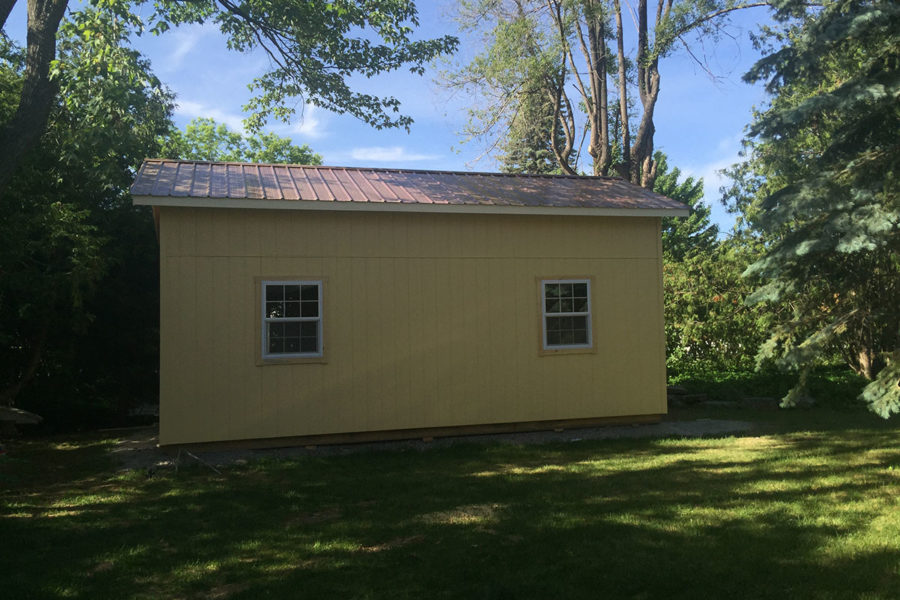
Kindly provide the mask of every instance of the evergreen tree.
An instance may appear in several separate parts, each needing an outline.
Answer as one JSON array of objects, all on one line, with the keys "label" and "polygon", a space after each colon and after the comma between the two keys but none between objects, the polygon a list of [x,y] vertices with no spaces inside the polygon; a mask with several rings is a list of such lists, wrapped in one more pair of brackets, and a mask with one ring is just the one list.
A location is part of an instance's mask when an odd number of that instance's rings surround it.
[{"label": "evergreen tree", "polygon": [[900,411],[900,196],[897,177],[900,170],[900,5],[890,0],[832,0],[816,11],[799,2],[787,2],[780,14],[786,25],[780,31],[770,31],[766,41],[782,44],[758,62],[747,76],[748,81],[766,81],[772,99],[767,109],[756,116],[748,143],[749,159],[742,169],[750,198],[746,213],[749,224],[767,242],[766,253],[746,271],[764,282],[748,300],[792,307],[791,317],[773,329],[759,356],[800,373],[798,384],[784,400],[789,406],[802,391],[807,371],[817,363],[837,354],[857,372],[871,380],[861,396],[875,412],[885,417]]},{"label": "evergreen tree", "polygon": [[711,208],[702,201],[704,193],[703,180],[690,177],[680,180],[681,170],[677,167],[669,169],[666,156],[658,151],[653,158],[658,166],[657,176],[653,191],[683,203],[691,208],[691,214],[686,218],[666,218],[662,220],[662,243],[664,255],[667,262],[677,262],[694,255],[711,253],[715,247],[718,234],[718,226],[710,222]]}]

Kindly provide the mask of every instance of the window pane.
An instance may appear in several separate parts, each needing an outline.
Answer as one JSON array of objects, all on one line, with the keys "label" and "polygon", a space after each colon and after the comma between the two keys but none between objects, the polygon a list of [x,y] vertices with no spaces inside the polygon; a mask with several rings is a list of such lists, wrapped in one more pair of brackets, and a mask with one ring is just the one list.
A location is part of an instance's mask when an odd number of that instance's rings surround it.
[{"label": "window pane", "polygon": [[559,331],[553,331],[547,330],[547,346],[560,345],[560,335]]},{"label": "window pane", "polygon": [[284,324],[285,337],[298,337],[301,335],[300,326],[300,322],[292,322]]},{"label": "window pane", "polygon": [[551,299],[547,298],[545,302],[546,313],[555,313],[559,312],[560,303],[558,299]]},{"label": "window pane", "polygon": [[574,301],[570,298],[562,298],[560,301],[560,312],[573,312],[574,306]]},{"label": "window pane", "polygon": [[266,302],[266,313],[267,317],[272,318],[278,318],[284,316],[283,303],[279,301],[280,302]]},{"label": "window pane", "polygon": [[564,317],[559,319],[560,323],[560,330],[569,330],[573,328],[573,317]]},{"label": "window pane", "polygon": [[300,338],[295,337],[293,338],[287,338],[284,340],[285,346],[285,352],[290,353],[296,353],[300,351]]},{"label": "window pane", "polygon": [[284,337],[284,323],[269,323],[269,338],[280,338]]},{"label": "window pane", "polygon": [[303,285],[301,292],[301,299],[305,301],[318,300],[318,285]]},{"label": "window pane", "polygon": [[574,289],[574,296],[578,297],[587,298],[587,283],[578,283],[573,285]]},{"label": "window pane", "polygon": [[560,338],[560,345],[570,345],[574,343],[574,336],[573,331],[569,330],[564,330],[559,332]]},{"label": "window pane", "polygon": [[268,352],[272,354],[280,353],[284,353],[284,346],[283,339],[279,338],[272,338],[270,337],[268,341]]},{"label": "window pane", "polygon": [[548,332],[555,332],[560,330],[560,318],[552,317],[546,317],[546,328]]},{"label": "window pane", "polygon": [[279,285],[266,285],[266,301],[279,301],[283,299],[283,286]]},{"label": "window pane", "polygon": [[300,351],[304,353],[314,353],[318,351],[317,337],[301,337],[300,340]]},{"label": "window pane", "polygon": [[284,313],[286,317],[300,317],[300,302],[285,302],[285,313]]},{"label": "window pane", "polygon": [[284,291],[285,300],[294,301],[300,300],[300,285],[284,285],[285,293]]},{"label": "window pane", "polygon": [[576,329],[587,329],[587,317],[581,316],[583,317],[572,317],[571,319],[572,323],[571,328]]},{"label": "window pane", "polygon": [[588,303],[586,298],[576,298],[574,304],[574,312],[587,312],[588,308]]},{"label": "window pane", "polygon": [[318,326],[317,322],[303,322],[299,323],[300,327],[299,335],[306,337],[317,337],[318,333]]},{"label": "window pane", "polygon": [[588,342],[587,337],[587,331],[582,329],[575,329],[574,332],[574,343],[579,344],[585,344]]},{"label": "window pane", "polygon": [[302,317],[318,317],[318,301],[302,301]]},{"label": "window pane", "polygon": [[573,284],[559,284],[560,292],[560,297],[572,297],[573,293]]},{"label": "window pane", "polygon": [[559,298],[559,285],[555,284],[545,284],[545,297],[549,299],[550,298]]}]

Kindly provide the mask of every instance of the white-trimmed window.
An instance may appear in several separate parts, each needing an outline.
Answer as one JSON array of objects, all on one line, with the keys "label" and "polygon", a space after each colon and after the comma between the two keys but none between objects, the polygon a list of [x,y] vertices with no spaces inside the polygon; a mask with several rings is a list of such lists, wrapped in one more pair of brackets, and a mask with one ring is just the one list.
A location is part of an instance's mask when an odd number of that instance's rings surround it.
[{"label": "white-trimmed window", "polygon": [[588,279],[541,280],[543,339],[543,348],[548,350],[592,347],[591,321],[590,284]]},{"label": "white-trimmed window", "polygon": [[322,281],[312,281],[262,281],[261,289],[262,297],[262,357],[268,358],[322,357]]}]

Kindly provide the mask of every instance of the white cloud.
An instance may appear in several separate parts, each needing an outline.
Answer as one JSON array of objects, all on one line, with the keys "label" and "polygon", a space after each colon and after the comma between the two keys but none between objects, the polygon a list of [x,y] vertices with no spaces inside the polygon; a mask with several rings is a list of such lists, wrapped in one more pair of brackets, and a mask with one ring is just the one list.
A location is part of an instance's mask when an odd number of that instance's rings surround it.
[{"label": "white cloud", "polygon": [[223,123],[233,130],[240,132],[244,132],[243,121],[243,115],[230,113],[215,107],[198,102],[186,100],[178,100],[175,112],[178,115],[190,119],[201,117],[214,118],[218,123]]},{"label": "white cloud", "polygon": [[707,162],[696,165],[688,165],[681,168],[685,175],[704,179],[704,197],[708,204],[717,204],[720,197],[719,188],[728,182],[728,178],[719,171],[728,168],[742,160],[740,155],[742,135],[738,134],[720,140],[716,146],[716,158]]},{"label": "white cloud", "polygon": [[204,37],[216,33],[217,30],[213,24],[208,23],[201,25],[184,25],[166,34],[171,43],[171,49],[165,61],[163,60],[164,70],[169,70],[178,69],[182,64],[184,60]]},{"label": "white cloud", "polygon": [[716,148],[716,158],[708,162],[693,166],[689,165],[682,168],[684,175],[703,179],[704,185],[704,202],[712,208],[711,218],[713,222],[717,223],[723,232],[728,230],[734,225],[734,216],[728,213],[720,201],[721,196],[719,189],[730,182],[729,178],[720,172],[743,160],[739,155],[741,144],[742,135],[738,134],[719,141]]},{"label": "white cloud", "polygon": [[306,104],[296,117],[298,121],[289,125],[275,128],[276,133],[297,135],[312,139],[320,139],[326,136],[326,132],[325,125],[327,120],[327,116],[322,109],[310,104]]},{"label": "white cloud", "polygon": [[405,162],[434,160],[440,158],[440,155],[410,152],[403,146],[372,146],[353,148],[350,152],[350,159],[361,161],[382,162]]}]

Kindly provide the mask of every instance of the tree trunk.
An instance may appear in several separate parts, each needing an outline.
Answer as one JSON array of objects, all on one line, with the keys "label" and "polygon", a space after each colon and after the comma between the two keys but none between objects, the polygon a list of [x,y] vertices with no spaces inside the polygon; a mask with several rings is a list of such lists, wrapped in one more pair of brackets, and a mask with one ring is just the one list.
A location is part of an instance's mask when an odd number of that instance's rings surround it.
[{"label": "tree trunk", "polygon": [[605,15],[598,4],[592,1],[587,4],[589,21],[587,25],[588,33],[591,71],[590,76],[593,100],[593,114],[589,115],[591,124],[590,142],[588,152],[594,158],[593,171],[594,175],[607,176],[612,159],[610,152],[608,114],[607,56],[606,47],[606,26]]},{"label": "tree trunk", "polygon": [[[577,174],[569,163],[574,144],[575,135],[573,118],[570,110],[565,110],[563,106],[564,100],[567,106],[568,102],[563,89],[566,81],[566,73],[565,62],[561,67],[561,72],[557,81],[553,82],[550,93],[553,109],[553,118],[549,135],[552,150],[559,166],[566,174],[573,175]],[[557,134],[557,127],[561,128],[564,136],[563,146],[561,149]]]},{"label": "tree trunk", "polygon": [[67,0],[29,0],[27,10],[27,30],[24,80],[17,109],[12,118],[0,128],[0,196],[2,196],[12,176],[26,155],[38,142],[45,129],[51,108],[56,95],[56,85],[49,77],[49,66],[56,53],[56,35],[67,4]]},{"label": "tree trunk", "polygon": [[631,144],[627,102],[627,71],[621,10],[620,0],[615,0],[614,5],[616,28],[618,75],[618,88],[620,121],[622,140],[622,163],[619,174],[624,178],[630,178],[631,170]]},{"label": "tree trunk", "polygon": [[[648,11],[647,0],[638,0],[638,44],[637,53],[638,89],[643,111],[631,154],[631,182],[647,188],[652,188],[656,175],[656,166],[653,157],[653,138],[655,131],[653,120],[654,111],[659,92],[658,58],[651,53],[648,34]],[[659,0],[657,10],[657,23],[663,13],[664,0]]]},{"label": "tree trunk", "polygon": [[20,377],[4,389],[0,391],[0,406],[12,406],[21,390],[33,379],[41,363],[42,352],[49,330],[49,320],[45,319],[40,330],[31,345],[29,358],[25,368]]},{"label": "tree trunk", "polygon": [[879,369],[877,353],[870,348],[864,347],[855,352],[854,360],[850,364],[853,371],[858,375],[862,376],[868,381],[873,381]]}]

